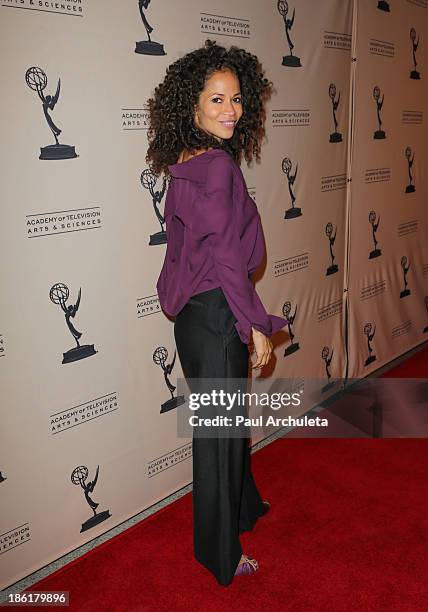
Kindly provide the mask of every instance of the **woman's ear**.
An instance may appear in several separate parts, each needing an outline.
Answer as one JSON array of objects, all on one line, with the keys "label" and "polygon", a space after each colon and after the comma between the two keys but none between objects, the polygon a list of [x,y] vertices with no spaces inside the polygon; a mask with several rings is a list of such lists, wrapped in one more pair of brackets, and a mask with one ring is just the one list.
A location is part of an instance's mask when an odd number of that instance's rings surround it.
[{"label": "woman's ear", "polygon": [[197,104],[194,108],[194,121],[197,127],[201,126],[200,125],[199,120],[199,114]]}]

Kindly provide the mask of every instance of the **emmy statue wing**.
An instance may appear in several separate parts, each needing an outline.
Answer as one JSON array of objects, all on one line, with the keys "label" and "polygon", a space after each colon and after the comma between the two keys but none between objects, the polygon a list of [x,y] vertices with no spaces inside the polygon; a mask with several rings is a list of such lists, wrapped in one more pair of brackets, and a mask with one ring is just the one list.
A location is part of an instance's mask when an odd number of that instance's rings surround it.
[{"label": "emmy statue wing", "polygon": [[160,200],[162,199],[165,193],[167,186],[167,180],[165,176],[163,177],[162,190],[160,192]]},{"label": "emmy statue wing", "polygon": [[79,288],[79,291],[77,300],[75,306],[75,310],[73,311],[77,312],[78,309],[80,304],[81,296],[81,288]]},{"label": "emmy statue wing", "polygon": [[93,481],[91,481],[88,485],[88,490],[93,491],[97,482],[99,473],[99,466],[97,466],[96,473]]},{"label": "emmy statue wing", "polygon": [[176,349],[174,352],[174,356],[171,364],[170,367],[171,371],[173,369],[176,358]]},{"label": "emmy statue wing", "polygon": [[55,106],[59,98],[60,92],[60,79],[59,77],[58,82],[57,89],[55,94],[52,100],[52,108]]}]

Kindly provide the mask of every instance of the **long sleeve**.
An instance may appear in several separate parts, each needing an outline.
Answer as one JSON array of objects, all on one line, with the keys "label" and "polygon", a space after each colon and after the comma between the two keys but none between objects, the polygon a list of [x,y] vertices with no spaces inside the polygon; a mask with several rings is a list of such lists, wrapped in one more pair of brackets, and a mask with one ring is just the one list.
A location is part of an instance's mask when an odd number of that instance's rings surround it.
[{"label": "long sleeve", "polygon": [[206,185],[201,198],[197,201],[197,212],[194,219],[193,228],[196,235],[207,240],[217,275],[229,305],[237,320],[235,326],[242,341],[247,344],[251,338],[251,326],[269,336],[287,324],[287,319],[267,313],[249,277],[239,230],[239,222],[261,222],[253,217],[259,213],[255,211],[251,219],[244,219],[234,200],[234,176],[233,161],[221,156],[213,159],[208,170]]}]

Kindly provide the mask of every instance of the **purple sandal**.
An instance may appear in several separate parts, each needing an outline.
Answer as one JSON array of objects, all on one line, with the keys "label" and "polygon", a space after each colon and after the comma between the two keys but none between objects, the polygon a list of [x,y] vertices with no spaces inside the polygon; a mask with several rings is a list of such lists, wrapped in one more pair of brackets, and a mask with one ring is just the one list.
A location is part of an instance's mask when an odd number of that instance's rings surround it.
[{"label": "purple sandal", "polygon": [[241,563],[239,563],[237,568],[235,572],[235,576],[249,575],[255,573],[258,568],[258,562],[254,559],[251,558],[246,555],[243,555],[245,560]]}]

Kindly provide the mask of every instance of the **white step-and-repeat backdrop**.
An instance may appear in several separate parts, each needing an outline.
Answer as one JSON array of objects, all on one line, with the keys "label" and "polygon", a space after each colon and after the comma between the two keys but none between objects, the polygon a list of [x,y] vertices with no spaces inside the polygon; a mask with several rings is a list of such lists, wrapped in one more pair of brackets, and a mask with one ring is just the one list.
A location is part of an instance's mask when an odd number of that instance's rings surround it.
[{"label": "white step-and-repeat backdrop", "polygon": [[348,210],[349,251],[348,255],[349,333],[349,377],[359,377],[378,368],[428,338],[428,273],[427,156],[428,0],[376,1],[360,0],[354,5],[356,14],[352,55],[356,57],[354,82],[353,153],[351,167],[352,185]]},{"label": "white step-and-repeat backdrop", "polygon": [[249,191],[260,209],[267,243],[267,260],[256,286],[269,312],[290,318],[290,327],[277,337],[276,355],[268,376],[280,378],[363,376],[427,338],[427,309],[426,185],[422,167],[426,164],[426,97],[423,92],[428,74],[427,1],[327,0],[264,0],[208,0],[119,2],[96,0],[0,0],[2,81],[1,196],[2,207],[0,337],[2,392],[0,460],[0,588],[7,586],[134,515],[191,481],[191,440],[177,437],[176,410],[164,410],[174,393],[168,386],[181,376],[171,323],[161,312],[155,288],[166,248],[162,238],[166,180],[151,175],[145,163],[148,100],[171,62],[210,38],[225,46],[238,45],[258,55],[277,91],[269,104],[262,164],[243,168]]}]

